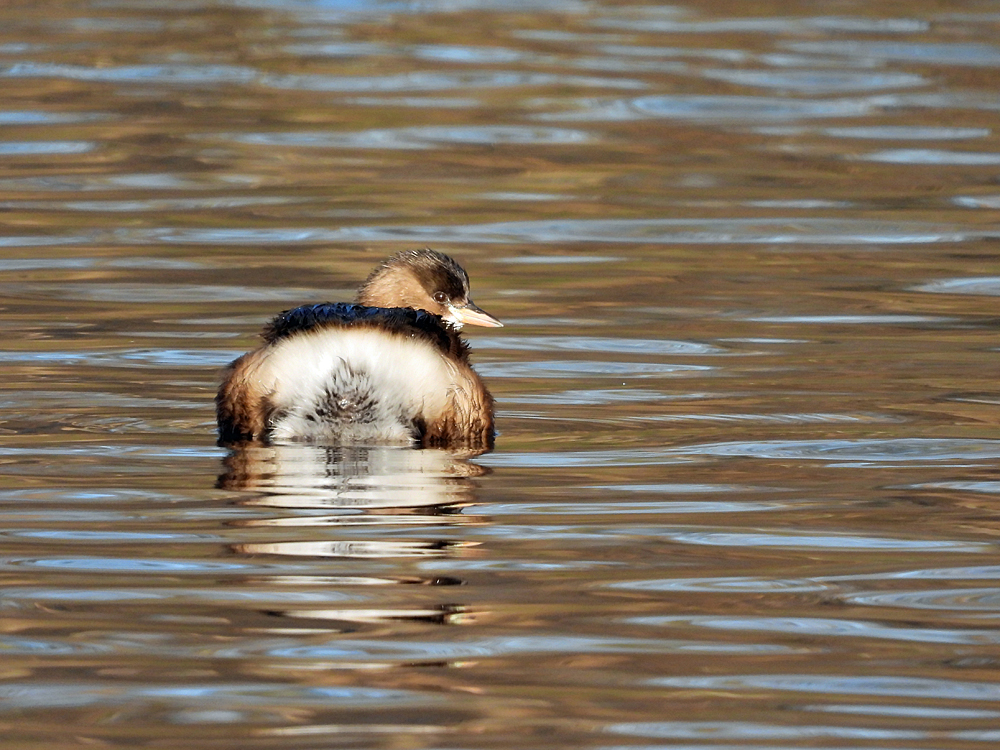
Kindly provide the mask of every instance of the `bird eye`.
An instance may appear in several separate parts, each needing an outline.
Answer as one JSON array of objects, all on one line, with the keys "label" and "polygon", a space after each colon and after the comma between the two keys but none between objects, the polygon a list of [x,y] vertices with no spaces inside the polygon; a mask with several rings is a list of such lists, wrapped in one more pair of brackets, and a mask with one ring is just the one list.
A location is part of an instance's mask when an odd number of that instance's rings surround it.
[{"label": "bird eye", "polygon": [[448,299],[446,294],[442,291],[438,291],[433,294],[434,301],[440,304],[444,304]]}]

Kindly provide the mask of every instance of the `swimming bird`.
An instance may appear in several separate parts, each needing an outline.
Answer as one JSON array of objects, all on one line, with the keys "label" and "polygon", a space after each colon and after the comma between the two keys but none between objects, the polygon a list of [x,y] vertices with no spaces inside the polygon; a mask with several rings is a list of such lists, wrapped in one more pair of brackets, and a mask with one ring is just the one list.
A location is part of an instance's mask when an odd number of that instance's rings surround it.
[{"label": "swimming bird", "polygon": [[469,361],[469,347],[459,334],[464,324],[499,327],[503,324],[471,302],[468,274],[450,256],[428,249],[400,252],[377,267],[360,287],[356,303],[322,303],[289,309],[275,317],[262,331],[263,345],[233,361],[226,369],[216,400],[220,444],[233,444],[259,440],[312,440],[341,444],[416,445],[484,449],[492,446],[494,431],[493,398]]}]

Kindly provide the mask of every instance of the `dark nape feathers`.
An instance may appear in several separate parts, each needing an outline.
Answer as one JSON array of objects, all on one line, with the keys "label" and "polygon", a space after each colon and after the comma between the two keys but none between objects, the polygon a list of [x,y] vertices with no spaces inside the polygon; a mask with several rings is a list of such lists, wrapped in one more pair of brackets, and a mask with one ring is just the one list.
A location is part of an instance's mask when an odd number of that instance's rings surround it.
[{"label": "dark nape feathers", "polygon": [[328,327],[349,328],[376,328],[382,331],[424,340],[433,345],[444,354],[456,357],[463,362],[468,362],[468,344],[438,316],[425,311],[408,308],[389,308],[371,307],[353,303],[320,303],[303,306],[282,312],[268,323],[261,335],[267,344],[273,344],[283,339],[299,334]]}]

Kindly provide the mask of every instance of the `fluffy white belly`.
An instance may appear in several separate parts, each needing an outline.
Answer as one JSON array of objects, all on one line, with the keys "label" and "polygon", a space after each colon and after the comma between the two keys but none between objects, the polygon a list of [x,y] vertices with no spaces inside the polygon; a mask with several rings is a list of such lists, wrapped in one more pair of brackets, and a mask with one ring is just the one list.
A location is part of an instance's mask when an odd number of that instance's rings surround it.
[{"label": "fluffy white belly", "polygon": [[273,381],[270,399],[275,409],[270,434],[275,439],[314,438],[334,438],[345,442],[407,444],[414,440],[416,426],[438,419],[448,407],[450,391],[455,387],[455,372],[444,357],[429,343],[379,331],[330,328],[288,338],[278,343],[268,357],[268,374]]}]

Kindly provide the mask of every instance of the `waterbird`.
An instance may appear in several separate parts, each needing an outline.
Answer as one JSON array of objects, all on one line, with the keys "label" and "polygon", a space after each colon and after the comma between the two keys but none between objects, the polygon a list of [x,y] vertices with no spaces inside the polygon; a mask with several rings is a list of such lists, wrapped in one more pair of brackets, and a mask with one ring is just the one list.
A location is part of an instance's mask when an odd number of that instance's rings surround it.
[{"label": "waterbird", "polygon": [[468,345],[459,334],[465,324],[501,328],[501,322],[475,305],[471,299],[468,274],[452,257],[427,248],[400,252],[379,265],[360,286],[355,303],[323,303],[302,306],[279,313],[262,331],[263,344],[233,361],[226,369],[215,401],[220,444],[231,445],[256,441],[310,440],[349,445],[411,445],[464,448],[481,451],[492,447],[494,436],[493,397],[470,363]]}]

